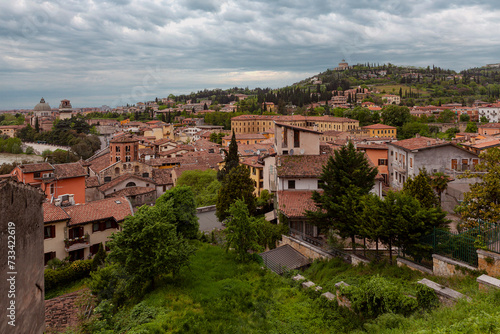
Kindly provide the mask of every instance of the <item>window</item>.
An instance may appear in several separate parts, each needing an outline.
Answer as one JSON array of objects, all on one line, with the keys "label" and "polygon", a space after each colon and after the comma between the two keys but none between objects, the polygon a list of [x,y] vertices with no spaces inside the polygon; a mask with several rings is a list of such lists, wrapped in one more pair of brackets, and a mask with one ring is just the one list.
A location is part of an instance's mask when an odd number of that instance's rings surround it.
[{"label": "window", "polygon": [[47,265],[48,261],[49,261],[55,258],[56,257],[56,253],[54,252],[46,252],[48,253],[44,253],[44,265]]},{"label": "window", "polygon": [[103,231],[109,229],[118,228],[118,226],[117,222],[112,220],[107,220],[109,221],[101,222],[97,222],[93,223],[93,232]]},{"label": "window", "polygon": [[44,239],[53,238],[55,237],[55,225],[52,225],[48,226],[44,226]]},{"label": "window", "polygon": [[54,194],[55,192],[55,185],[53,182],[50,186],[50,194]]},{"label": "window", "polygon": [[378,164],[379,166],[388,165],[387,159],[378,159]]},{"label": "window", "polygon": [[128,182],[126,185],[126,187],[135,187],[136,186],[135,182]]},{"label": "window", "polygon": [[90,254],[94,255],[98,252],[100,243],[96,243],[98,244],[94,244],[90,246]]},{"label": "window", "polygon": [[111,177],[110,176],[106,176],[105,178],[104,176],[104,182],[106,183],[111,181]]},{"label": "window", "polygon": [[296,130],[294,130],[294,147],[300,147],[300,131]]},{"label": "window", "polygon": [[84,230],[83,226],[78,227],[72,228],[69,231],[69,239],[73,239],[78,237],[82,237],[84,234]]},{"label": "window", "polygon": [[143,174],[142,172],[142,177],[149,177],[149,173],[148,172],[144,172]]},{"label": "window", "polygon": [[[121,168],[117,167],[115,169],[115,174],[119,174],[120,173],[120,169]],[[118,156],[117,159],[119,158]]]},{"label": "window", "polygon": [[115,146],[115,152],[120,152],[120,146]]},{"label": "window", "polygon": [[40,178],[41,174],[40,172],[35,172],[34,175],[35,178]]},{"label": "window", "polygon": [[317,183],[317,187],[318,189],[322,189],[324,184],[324,181],[322,180],[318,180]]},{"label": "window", "polygon": [[412,158],[410,158],[410,168],[413,168]]},{"label": "window", "polygon": [[288,189],[295,189],[295,180],[288,180]]},{"label": "window", "polygon": [[457,170],[458,168],[458,159],[451,159],[451,169],[453,170]]}]

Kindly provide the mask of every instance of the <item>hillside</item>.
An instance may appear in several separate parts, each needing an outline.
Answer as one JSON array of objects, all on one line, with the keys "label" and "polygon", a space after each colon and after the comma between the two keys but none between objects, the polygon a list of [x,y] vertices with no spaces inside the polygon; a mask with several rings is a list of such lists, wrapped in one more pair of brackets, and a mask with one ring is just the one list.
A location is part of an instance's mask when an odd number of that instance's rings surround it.
[{"label": "hillside", "polygon": [[[431,278],[473,297],[472,303],[462,302],[451,308],[444,307],[419,311],[408,317],[398,314],[383,314],[374,319],[364,319],[319,297],[319,294],[304,291],[286,275],[281,277],[255,263],[242,264],[235,261],[233,254],[224,252],[220,247],[202,244],[192,260],[189,268],[183,269],[177,279],[166,277],[157,288],[141,299],[131,300],[114,314],[110,311],[114,308],[107,301],[97,307],[97,312],[85,326],[83,333],[284,333],[455,333],[497,333],[500,329],[500,293],[483,294],[479,292],[474,277],[456,278],[450,280]],[[338,259],[327,262],[314,263],[303,275],[330,289],[334,283],[343,280],[353,284],[359,284],[374,277],[382,277],[384,284],[401,289],[411,294],[414,289],[416,280],[420,279],[423,275],[405,268],[376,265],[354,267],[341,263]]]}]

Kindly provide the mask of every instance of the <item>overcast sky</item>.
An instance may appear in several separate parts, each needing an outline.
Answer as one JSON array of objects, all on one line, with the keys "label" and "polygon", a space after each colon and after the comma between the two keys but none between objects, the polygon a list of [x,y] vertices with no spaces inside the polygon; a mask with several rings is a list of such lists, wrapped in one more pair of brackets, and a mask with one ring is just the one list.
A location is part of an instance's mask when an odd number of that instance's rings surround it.
[{"label": "overcast sky", "polygon": [[57,0],[47,1],[17,0],[0,2],[0,109],[33,108],[43,96],[52,107],[58,107],[60,100],[69,99],[75,107],[108,105],[112,107],[176,94],[188,93],[206,88],[255,87],[283,87],[336,66],[343,58],[350,63],[388,63],[421,66],[433,65],[458,70],[500,62],[500,9],[495,1],[406,0],[361,0],[355,1],[315,0],[311,2],[300,0],[240,0],[228,1],[206,0],[113,0],[109,1]]}]

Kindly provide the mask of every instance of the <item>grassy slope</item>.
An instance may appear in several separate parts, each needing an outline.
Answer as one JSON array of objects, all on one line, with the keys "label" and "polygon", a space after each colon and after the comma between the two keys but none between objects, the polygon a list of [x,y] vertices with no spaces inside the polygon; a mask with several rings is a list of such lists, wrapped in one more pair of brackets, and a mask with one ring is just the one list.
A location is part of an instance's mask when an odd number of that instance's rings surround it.
[{"label": "grassy slope", "polygon": [[329,305],[316,298],[312,298],[290,280],[263,269],[256,263],[242,264],[235,262],[233,256],[225,253],[222,249],[204,244],[192,259],[190,268],[183,270],[175,280],[164,279],[162,286],[145,296],[141,303],[148,307],[154,307],[158,313],[152,322],[137,324],[137,314],[133,316],[132,305],[118,313],[114,318],[114,328],[116,332],[132,329],[131,333],[145,331],[145,333],[162,333],[166,332],[181,333],[319,333],[346,332],[353,329],[351,322],[346,321],[341,312],[337,312]]},{"label": "grassy slope", "polygon": [[[399,315],[386,314],[365,323],[350,312],[325,301],[316,294],[304,291],[288,278],[281,277],[263,269],[256,263],[242,264],[235,262],[233,256],[225,253],[222,249],[203,244],[192,259],[190,268],[183,269],[176,279],[166,278],[156,290],[146,295],[138,305],[133,302],[118,313],[106,327],[116,333],[268,333],[417,333],[500,333],[500,293],[483,294],[479,292],[474,278],[448,279],[432,277],[433,280],[451,287],[473,297],[473,303],[461,302],[454,308],[442,307],[428,313],[418,314],[405,318]],[[380,275],[389,279],[391,283],[403,285],[408,293],[413,293],[415,282],[425,276],[406,268],[378,265],[352,267],[337,260],[326,262],[316,262],[303,274],[309,279],[324,287],[324,291],[334,291],[333,285],[341,280],[351,284],[355,284],[373,275]]]}]

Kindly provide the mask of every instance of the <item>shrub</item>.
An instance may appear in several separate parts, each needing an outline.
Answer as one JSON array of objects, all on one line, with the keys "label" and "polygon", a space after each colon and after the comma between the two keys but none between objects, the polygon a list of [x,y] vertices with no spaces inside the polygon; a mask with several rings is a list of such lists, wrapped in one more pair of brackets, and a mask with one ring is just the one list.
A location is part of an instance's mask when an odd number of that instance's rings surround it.
[{"label": "shrub", "polygon": [[428,309],[436,307],[439,303],[438,297],[437,296],[434,290],[426,286],[421,284],[417,284],[416,288],[417,292],[416,294],[418,306],[423,309]]},{"label": "shrub", "polygon": [[45,289],[48,290],[52,289],[60,285],[68,283],[85,277],[89,275],[91,268],[92,260],[79,260],[72,262],[69,266],[65,266],[59,269],[45,269],[44,275],[45,283]]}]

